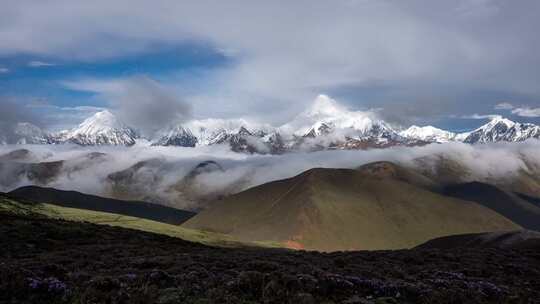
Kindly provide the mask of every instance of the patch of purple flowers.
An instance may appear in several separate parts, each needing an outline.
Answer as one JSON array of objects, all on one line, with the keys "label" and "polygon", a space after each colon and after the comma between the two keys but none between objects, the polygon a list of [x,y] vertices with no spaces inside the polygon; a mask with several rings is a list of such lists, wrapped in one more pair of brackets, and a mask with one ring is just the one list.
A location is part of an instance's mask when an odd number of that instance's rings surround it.
[{"label": "patch of purple flowers", "polygon": [[28,278],[28,286],[32,289],[37,291],[41,291],[56,294],[65,294],[68,290],[67,286],[65,283],[54,277],[49,277],[44,279],[38,278]]},{"label": "patch of purple flowers", "polygon": [[486,296],[495,298],[507,294],[507,290],[496,285],[490,282],[484,281],[479,281],[475,282],[466,282],[466,285],[469,290],[473,290],[480,293],[485,295]]}]

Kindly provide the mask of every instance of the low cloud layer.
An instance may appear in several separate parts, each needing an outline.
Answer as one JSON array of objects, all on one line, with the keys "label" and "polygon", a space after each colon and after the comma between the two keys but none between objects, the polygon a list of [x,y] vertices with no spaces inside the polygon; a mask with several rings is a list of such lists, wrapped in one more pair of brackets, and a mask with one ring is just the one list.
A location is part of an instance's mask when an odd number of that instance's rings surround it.
[{"label": "low cloud layer", "polygon": [[[362,151],[330,151],[307,153],[294,153],[282,155],[250,155],[233,153],[225,146],[215,146],[192,148],[136,146],[130,148],[122,147],[90,147],[84,148],[66,145],[54,146],[24,146],[32,151],[32,156],[26,161],[33,162],[51,162],[61,160],[65,161],[59,173],[47,182],[47,186],[102,195],[112,195],[123,198],[137,198],[189,209],[199,209],[204,206],[208,194],[227,194],[278,179],[289,178],[313,167],[340,168],[355,168],[366,163],[383,160],[396,162],[409,166],[418,166],[417,159],[422,158],[444,157],[463,166],[465,181],[498,179],[515,177],[523,170],[540,175],[540,156],[537,152],[540,147],[540,140],[530,140],[522,143],[503,143],[484,145],[469,145],[461,143],[433,144],[422,147],[400,147]],[[2,165],[0,169],[0,180],[5,182],[0,191],[7,191],[23,185],[37,183],[24,178],[13,181],[13,172],[10,166]],[[186,177],[200,162],[211,160],[217,162],[224,170],[214,170],[202,171],[193,178],[186,181]],[[122,171],[126,172],[117,180],[121,187],[113,190],[109,174]],[[0,146],[0,155],[21,148],[20,146]],[[135,171],[124,171],[136,164],[140,164]],[[88,154],[97,151],[103,154]],[[422,166],[429,166],[429,161]]]}]

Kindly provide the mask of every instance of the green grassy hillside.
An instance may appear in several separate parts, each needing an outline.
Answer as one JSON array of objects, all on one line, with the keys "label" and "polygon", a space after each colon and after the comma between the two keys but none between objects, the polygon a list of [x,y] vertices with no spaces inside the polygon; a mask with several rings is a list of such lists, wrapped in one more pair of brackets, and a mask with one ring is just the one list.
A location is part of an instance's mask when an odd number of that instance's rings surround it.
[{"label": "green grassy hillside", "polygon": [[38,203],[27,201],[20,201],[0,194],[0,212],[12,213],[37,216],[81,222],[87,222],[133,229],[162,234],[208,245],[224,247],[257,246],[269,246],[273,245],[269,243],[254,243],[240,242],[233,237],[221,234],[201,231],[196,230],[150,220],[110,213],[65,207],[43,203]]},{"label": "green grassy hillside", "polygon": [[447,197],[427,190],[423,187],[409,183],[392,175],[383,174],[379,176],[360,170],[338,169],[322,169],[318,168],[309,170],[293,178],[272,182],[246,190],[217,202],[182,225],[185,227],[233,235],[244,241],[258,241],[263,240],[279,242],[289,247],[322,250],[327,251],[361,249],[393,249],[414,247],[430,239],[446,235],[503,230],[514,230],[520,227],[493,211],[478,204]]}]

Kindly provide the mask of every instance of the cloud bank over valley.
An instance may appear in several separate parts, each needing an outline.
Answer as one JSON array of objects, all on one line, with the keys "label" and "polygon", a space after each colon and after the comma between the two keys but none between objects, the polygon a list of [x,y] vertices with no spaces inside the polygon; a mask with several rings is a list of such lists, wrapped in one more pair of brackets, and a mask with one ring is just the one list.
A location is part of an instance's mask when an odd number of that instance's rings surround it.
[{"label": "cloud bank over valley", "polygon": [[130,147],[111,147],[104,146],[82,147],[74,145],[34,145],[18,146],[8,145],[0,146],[0,191],[9,191],[24,185],[38,185],[126,199],[141,199],[186,209],[198,210],[217,198],[274,180],[288,178],[315,167],[336,168],[356,168],[364,164],[377,161],[390,161],[428,173],[449,175],[439,170],[458,170],[459,182],[475,181],[504,180],[516,178],[525,173],[536,178],[540,176],[540,156],[537,152],[540,147],[540,142],[534,139],[518,143],[499,143],[476,145],[457,143],[431,144],[421,147],[397,147],[359,151],[325,151],[306,153],[301,152],[278,155],[253,155],[233,152],[225,145],[206,146],[193,148],[171,147],[157,147],[140,144]]}]

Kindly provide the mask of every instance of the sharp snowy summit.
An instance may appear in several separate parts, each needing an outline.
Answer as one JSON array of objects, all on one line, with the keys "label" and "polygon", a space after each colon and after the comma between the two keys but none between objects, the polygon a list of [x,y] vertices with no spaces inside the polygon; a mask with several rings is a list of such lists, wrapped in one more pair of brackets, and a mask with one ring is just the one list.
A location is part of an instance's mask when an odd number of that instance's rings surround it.
[{"label": "sharp snowy summit", "polygon": [[194,136],[190,129],[185,128],[181,125],[174,125],[166,128],[160,131],[154,136],[156,138],[152,141],[152,145],[157,146],[172,146],[195,147],[198,142],[198,138]]},{"label": "sharp snowy summit", "polygon": [[335,130],[347,130],[360,135],[369,135],[375,129],[390,129],[385,122],[376,118],[375,114],[371,112],[355,111],[350,111],[326,95],[319,95],[308,109],[298,115],[290,122],[283,125],[279,129],[286,134],[293,134],[299,136],[303,136],[313,131],[315,132],[315,135],[322,135]]},{"label": "sharp snowy summit", "polygon": [[523,141],[530,138],[540,138],[540,126],[528,123],[518,123],[499,116],[494,118],[488,123],[475,130],[468,133],[464,137],[463,141],[467,143],[483,143],[503,141],[514,142]]},{"label": "sharp snowy summit", "polygon": [[83,145],[122,145],[129,146],[134,144],[138,134],[130,127],[121,121],[113,114],[108,109],[95,114],[83,121],[80,125],[73,129],[61,132],[55,136],[56,142],[68,142]]},{"label": "sharp snowy summit", "polygon": [[[277,154],[292,151],[309,151],[329,149],[354,149],[381,148],[398,145],[418,145],[458,141],[472,144],[504,141],[511,142],[523,141],[532,138],[540,138],[540,126],[527,123],[519,123],[500,117],[495,117],[483,126],[469,132],[456,133],[429,126],[412,126],[406,129],[394,127],[378,117],[375,111],[352,111],[325,95],[319,95],[313,103],[287,123],[276,127],[242,119],[216,119],[210,118],[177,123],[171,122],[169,126],[157,132],[150,138],[144,138],[156,146],[176,146],[189,147],[213,145],[229,145],[232,151],[240,152]],[[97,113],[83,121],[80,125],[72,129],[50,134],[29,123],[18,123],[8,135],[0,133],[0,144],[50,144],[73,143],[81,145],[120,145],[129,146],[134,145],[139,138],[136,126],[130,126],[123,122],[110,111],[105,110]]]}]

